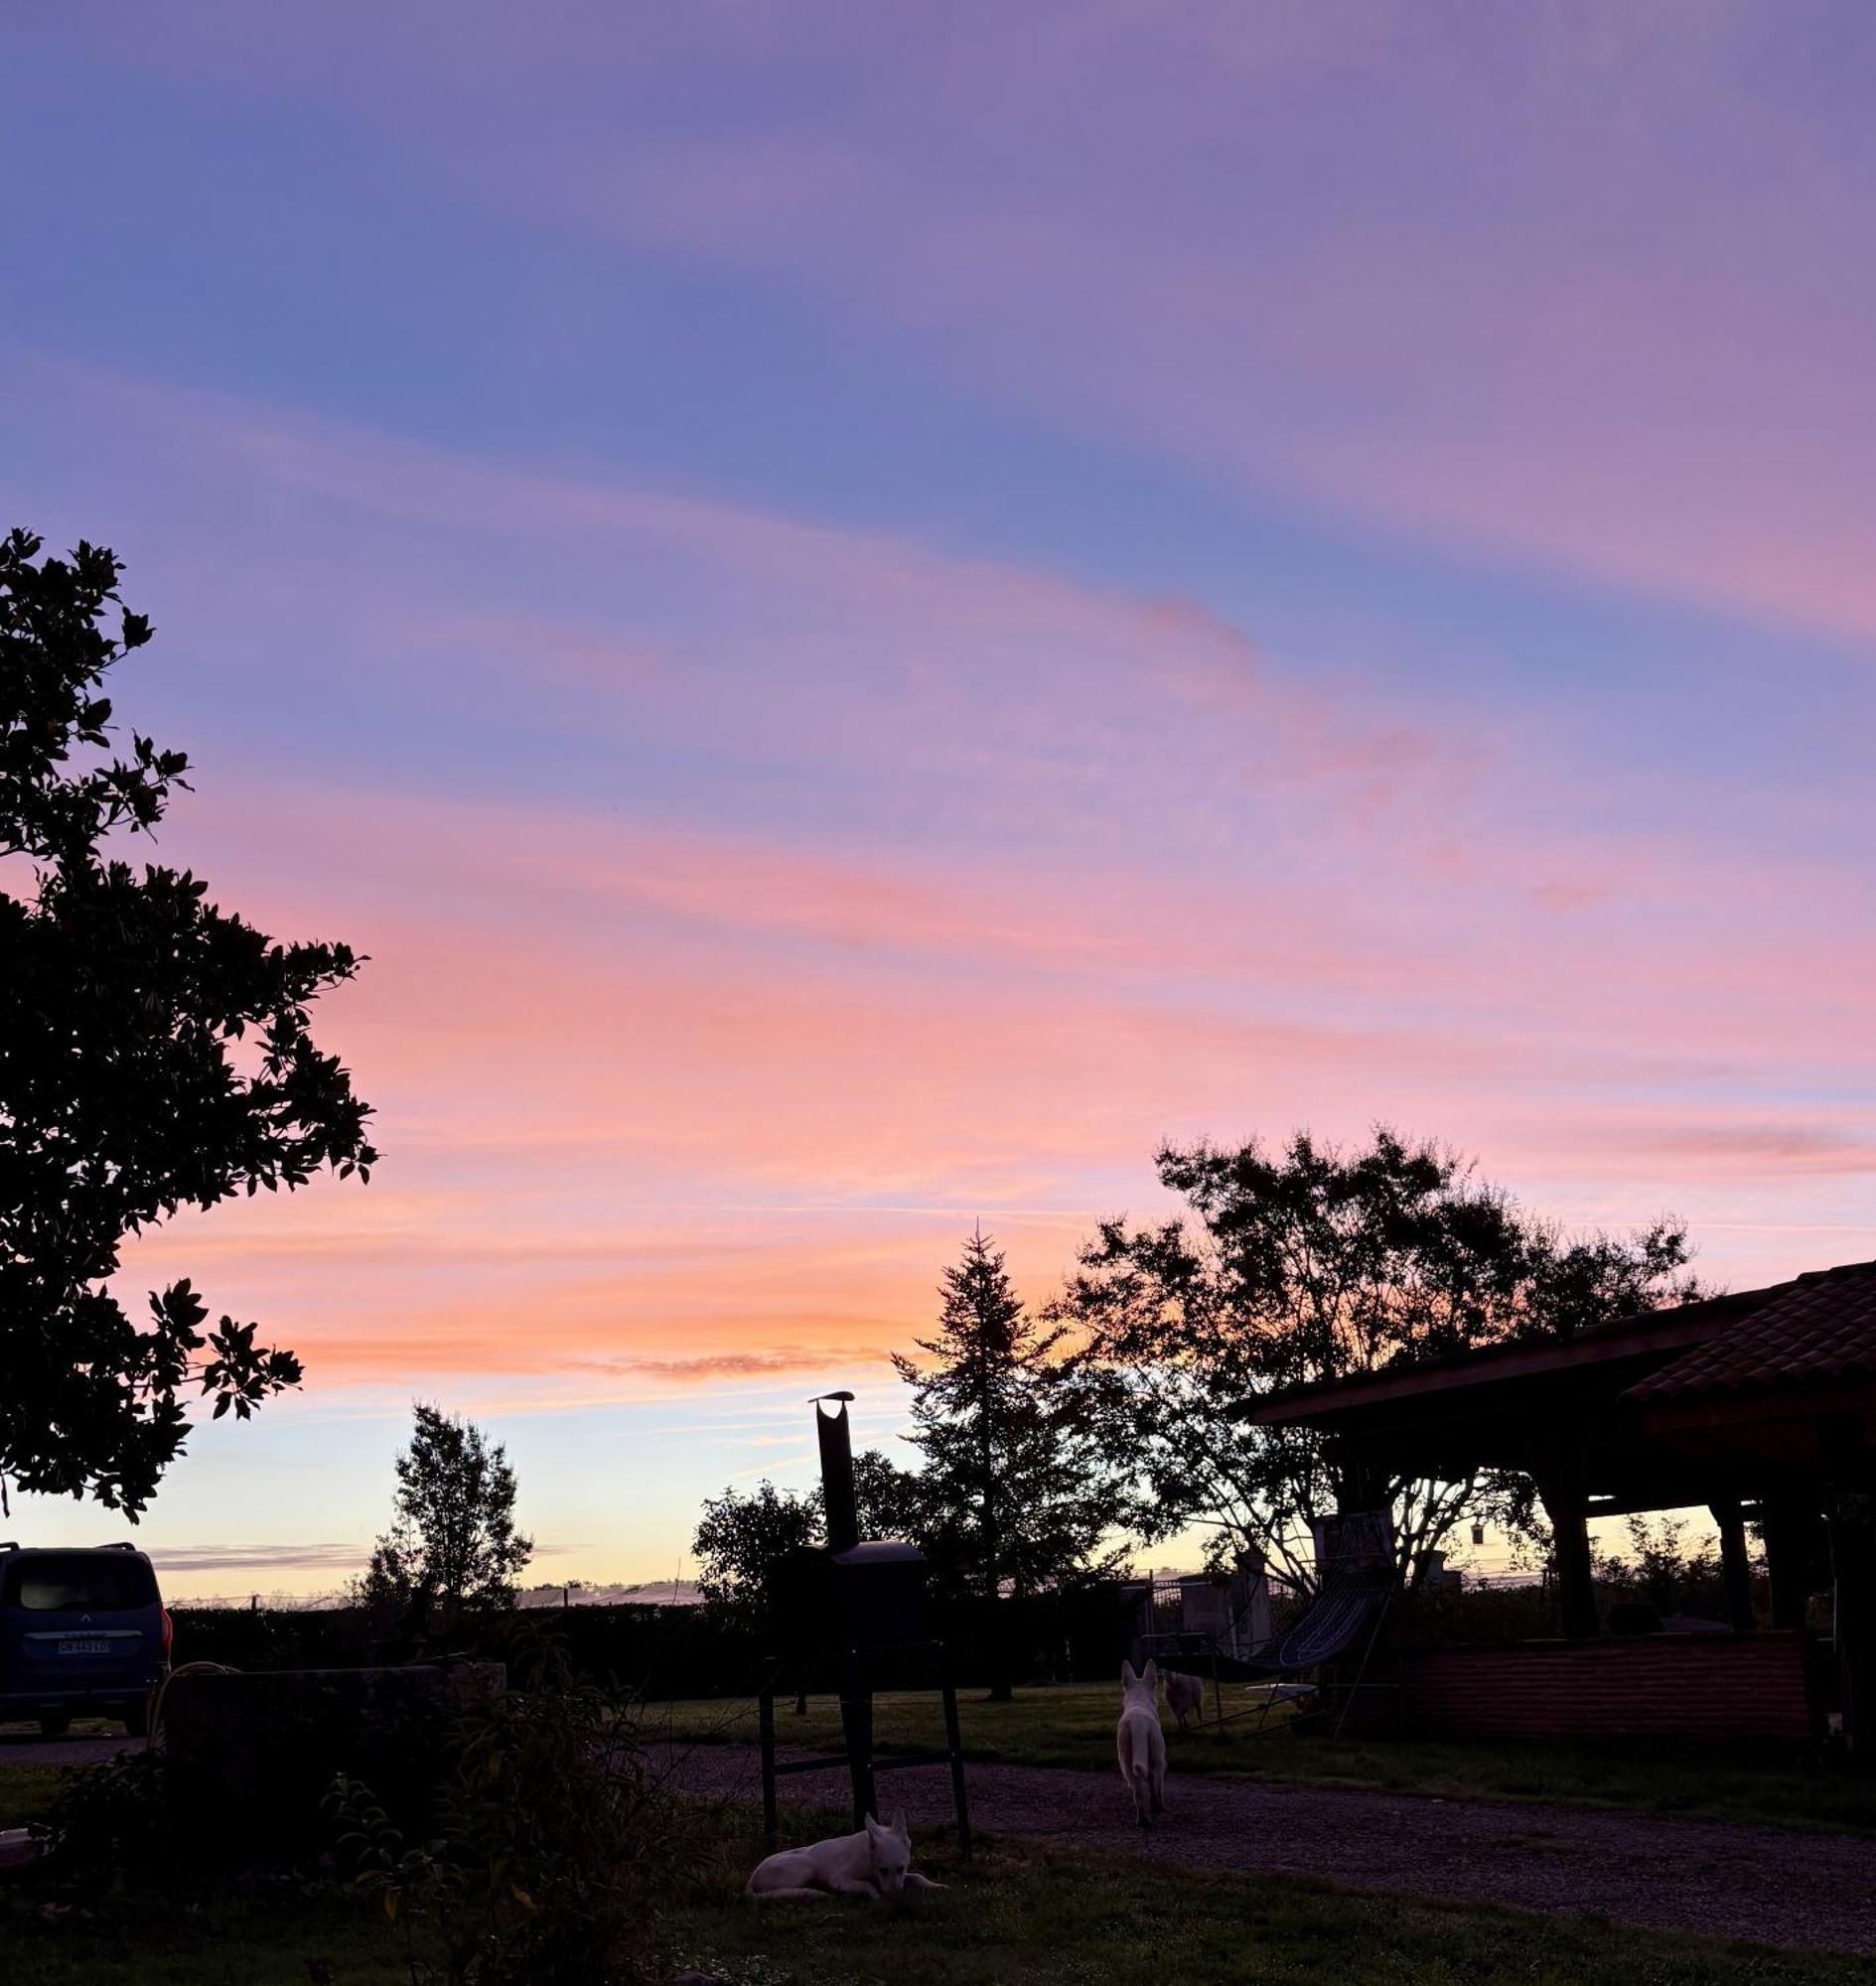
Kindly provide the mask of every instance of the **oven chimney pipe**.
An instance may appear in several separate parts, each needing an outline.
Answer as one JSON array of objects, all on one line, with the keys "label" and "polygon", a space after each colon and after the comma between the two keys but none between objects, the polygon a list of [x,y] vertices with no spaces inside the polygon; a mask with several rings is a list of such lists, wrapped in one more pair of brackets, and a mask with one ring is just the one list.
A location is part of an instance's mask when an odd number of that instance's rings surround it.
[{"label": "oven chimney pipe", "polygon": [[[853,1549],[860,1541],[847,1403],[854,1397],[850,1392],[834,1392],[815,1399],[818,1444],[821,1468],[827,1549],[836,1554]],[[837,1403],[833,1415],[822,1411],[823,1400]]]}]

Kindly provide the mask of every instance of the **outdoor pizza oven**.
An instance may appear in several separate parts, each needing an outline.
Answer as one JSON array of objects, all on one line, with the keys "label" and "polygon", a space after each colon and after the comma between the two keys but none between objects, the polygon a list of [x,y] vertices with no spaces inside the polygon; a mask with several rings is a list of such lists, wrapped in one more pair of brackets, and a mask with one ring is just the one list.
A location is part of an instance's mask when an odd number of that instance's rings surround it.
[{"label": "outdoor pizza oven", "polygon": [[847,1403],[853,1395],[841,1391],[814,1401],[825,1512],[826,1546],[793,1552],[784,1564],[772,1596],[774,1614],[785,1648],[794,1652],[881,1647],[918,1641],[925,1636],[926,1566],[922,1552],[908,1542],[860,1540]]}]

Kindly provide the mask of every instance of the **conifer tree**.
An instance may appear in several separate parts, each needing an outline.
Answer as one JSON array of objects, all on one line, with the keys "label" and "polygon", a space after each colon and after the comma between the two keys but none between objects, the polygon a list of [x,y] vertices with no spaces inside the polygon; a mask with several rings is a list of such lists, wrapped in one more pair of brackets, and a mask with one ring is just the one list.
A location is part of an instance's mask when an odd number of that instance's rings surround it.
[{"label": "conifer tree", "polygon": [[397,1456],[393,1528],[378,1539],[364,1583],[365,1601],[416,1629],[455,1632],[475,1618],[513,1607],[517,1577],[533,1553],[533,1542],[514,1527],[516,1481],[502,1444],[490,1442],[477,1424],[419,1401],[410,1448]]},{"label": "conifer tree", "polygon": [[[1037,1329],[1011,1285],[1003,1255],[979,1229],[965,1242],[960,1258],[944,1275],[938,1328],[933,1338],[917,1342],[928,1362],[895,1353],[894,1364],[913,1391],[911,1440],[925,1458],[920,1477],[929,1546],[964,1590],[993,1605],[1006,1593],[1016,1600],[1108,1570],[1119,1554],[1102,1550],[1106,1534],[1121,1520],[1120,1494],[1092,1438],[1082,1430],[1063,1388],[1055,1354],[1065,1332]],[[998,1676],[996,1694],[1008,1694],[1007,1675]]]}]

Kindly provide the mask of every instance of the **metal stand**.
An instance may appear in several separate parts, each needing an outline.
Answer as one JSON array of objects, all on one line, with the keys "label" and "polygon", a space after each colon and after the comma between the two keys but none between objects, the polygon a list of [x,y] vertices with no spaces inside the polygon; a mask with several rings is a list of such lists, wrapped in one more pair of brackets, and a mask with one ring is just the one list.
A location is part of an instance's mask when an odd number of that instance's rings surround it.
[{"label": "metal stand", "polygon": [[1404,1694],[1398,1680],[1393,1684],[1379,1683],[1370,1684],[1366,1680],[1370,1664],[1391,1610],[1394,1596],[1390,1594],[1378,1610],[1373,1626],[1367,1639],[1353,1683],[1341,1687],[1342,1700],[1333,1735],[1340,1739],[1357,1694],[1365,1688],[1394,1689],[1398,1696]]},{"label": "metal stand", "polygon": [[[777,1782],[781,1776],[829,1771],[845,1766],[850,1776],[855,1830],[863,1827],[869,1814],[878,1819],[876,1778],[880,1773],[943,1761],[948,1761],[959,1862],[969,1865],[971,1839],[957,1700],[945,1642],[932,1641],[847,1649],[843,1664],[840,1700],[843,1756],[780,1762],[777,1758],[774,1677],[765,1683],[758,1700],[765,1841],[772,1852],[777,1846],[779,1829]],[[872,1664],[881,1657],[937,1654],[945,1736],[943,1752],[910,1751],[879,1761],[874,1752]]]}]

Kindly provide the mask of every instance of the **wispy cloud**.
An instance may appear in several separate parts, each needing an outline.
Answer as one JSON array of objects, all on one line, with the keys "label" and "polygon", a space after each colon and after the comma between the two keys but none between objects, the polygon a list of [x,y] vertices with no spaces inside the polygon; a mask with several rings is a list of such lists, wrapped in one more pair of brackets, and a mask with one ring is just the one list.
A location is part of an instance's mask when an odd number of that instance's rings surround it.
[{"label": "wispy cloud", "polygon": [[349,1574],[361,1568],[369,1556],[369,1546],[356,1543],[259,1543],[238,1545],[167,1545],[150,1547],[152,1559],[161,1574],[188,1577],[211,1572],[233,1571],[272,1574],[310,1572]]},{"label": "wispy cloud", "polygon": [[[126,1289],[181,1272],[309,1356],[309,1401],[240,1434],[252,1455],[299,1426],[383,1474],[401,1404],[419,1386],[517,1426],[572,1503],[535,1527],[606,1543],[570,1449],[588,1421],[674,1432],[708,1478],[658,1479],[641,1571],[663,1571],[698,1493],[765,1453],[798,1461],[814,1367],[866,1372],[931,1319],[938,1270],[980,1215],[1040,1301],[1102,1213],[1162,1211],[1147,1160],[1159,1140],[1401,1124],[1477,1150],[1488,1172],[1575,1222],[1685,1212],[1729,1281],[1789,1271],[1871,1221],[1875,830],[1856,745],[1871,725],[1876,416],[1864,385],[1876,298],[1857,240],[1876,189],[1860,45],[1805,35],[1754,0],[1702,14],[1621,4],[1451,12],[1340,0],[1305,9],[1060,7],[586,10],[563,36],[498,5],[278,12],[187,0],[95,32],[83,9],[41,9],[8,45],[27,89],[0,151],[92,216],[89,255],[37,257],[0,411],[0,496],[21,519],[115,542],[160,633],[116,685],[125,719],[194,751],[201,775],[161,847],[274,931],[347,936],[373,960],[318,1017],[381,1112],[378,1178],[166,1222],[129,1253]],[[205,1430],[188,1480],[213,1485],[221,1436]],[[160,309],[100,308],[97,275]]]},{"label": "wispy cloud", "polygon": [[[498,10],[480,10],[476,34],[442,34],[419,9],[399,35],[370,24],[370,63],[330,60],[363,19],[343,7],[294,59],[220,5],[166,10],[163,31],[123,43],[128,58],[261,95],[334,106],[421,151],[439,177],[503,215],[763,278],[780,271],[887,335],[912,335],[949,371],[1079,428],[1119,428],[1148,445],[1419,536],[1868,639],[1876,601],[1853,520],[1869,509],[1876,438],[1858,370],[1876,313],[1853,241],[1875,180],[1855,59],[1824,66],[1774,8],[1745,4],[1685,17],[1637,6],[1510,13],[1486,26],[1349,0],[1284,16],[1231,16],[1193,0],[1144,10],[970,7],[881,35],[844,11],[782,36],[712,8],[697,22],[595,26],[573,48],[505,34]],[[701,126],[652,113],[705,87],[735,108]]]},{"label": "wispy cloud", "polygon": [[[801,1371],[830,1369],[854,1361],[856,1354],[852,1347],[781,1347],[758,1350],[734,1351],[685,1357],[627,1357],[570,1361],[571,1369],[629,1376],[638,1375],[686,1383],[783,1375]],[[873,1352],[873,1359],[883,1359],[884,1352]]]}]

